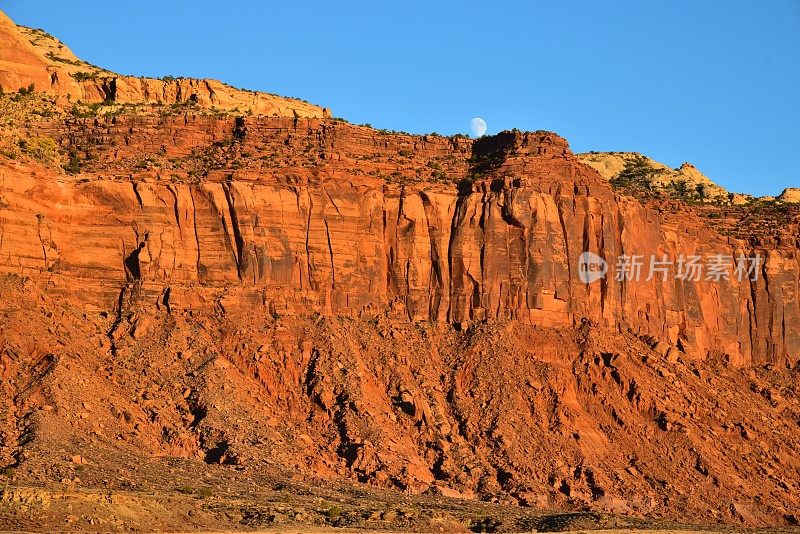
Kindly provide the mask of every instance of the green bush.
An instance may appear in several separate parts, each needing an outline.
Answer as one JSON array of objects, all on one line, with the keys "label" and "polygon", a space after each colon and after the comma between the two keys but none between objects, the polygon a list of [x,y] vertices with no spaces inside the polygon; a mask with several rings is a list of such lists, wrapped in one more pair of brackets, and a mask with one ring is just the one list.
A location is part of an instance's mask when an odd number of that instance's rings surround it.
[{"label": "green bush", "polygon": [[70,74],[74,79],[78,81],[82,81],[93,80],[97,78],[97,73],[92,73],[81,71]]},{"label": "green bush", "polygon": [[615,177],[610,180],[612,186],[619,187],[629,187],[635,185],[650,188],[651,184],[650,181],[657,171],[650,164],[646,158],[640,155],[635,155],[633,159],[627,161],[622,171]]},{"label": "green bush", "polygon": [[35,91],[35,85],[36,84],[32,83],[25,88],[21,87],[17,91],[20,96],[26,96],[34,93]]},{"label": "green bush", "polygon": [[78,66],[82,63],[78,60],[72,60],[61,57],[52,52],[49,52],[44,55],[53,62],[63,63]]},{"label": "green bush", "polygon": [[114,102],[110,100],[105,100],[101,102],[96,102],[89,104],[84,104],[80,101],[72,106],[71,113],[75,118],[93,118],[98,116],[100,109],[104,106],[110,106],[114,104]]},{"label": "green bush", "polygon": [[340,517],[342,513],[342,509],[338,506],[331,506],[331,507],[324,511],[325,516],[330,519],[336,519]]},{"label": "green bush", "polygon": [[679,198],[686,198],[689,194],[689,188],[687,182],[684,180],[677,180],[670,183],[669,186],[675,193]]},{"label": "green bush", "polygon": [[64,171],[68,174],[73,175],[80,173],[83,165],[77,154],[71,151],[68,163],[63,166]]},{"label": "green bush", "polygon": [[58,147],[56,142],[53,138],[46,136],[39,136],[26,140],[22,140],[18,143],[21,149],[25,154],[38,161],[45,163],[51,163],[58,157]]}]

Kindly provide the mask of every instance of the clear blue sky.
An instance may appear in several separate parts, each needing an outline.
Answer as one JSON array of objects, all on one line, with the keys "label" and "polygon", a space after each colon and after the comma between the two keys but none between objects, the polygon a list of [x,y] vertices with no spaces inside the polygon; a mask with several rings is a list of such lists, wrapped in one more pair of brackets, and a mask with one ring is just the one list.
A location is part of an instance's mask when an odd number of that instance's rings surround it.
[{"label": "clear blue sky", "polygon": [[0,0],[0,8],[20,24],[43,28],[62,39],[83,59],[122,73],[152,76],[176,75],[217,78],[239,86],[302,98],[331,108],[335,116],[383,128],[414,132],[467,133],[472,116],[484,117],[491,133],[510,128],[552,130],[568,138],[574,150],[637,150],[674,167],[688,160],[726,188],[760,195],[776,194],[788,185],[800,186],[800,0],[552,1],[484,2],[350,2],[145,0],[114,2],[90,0]]}]

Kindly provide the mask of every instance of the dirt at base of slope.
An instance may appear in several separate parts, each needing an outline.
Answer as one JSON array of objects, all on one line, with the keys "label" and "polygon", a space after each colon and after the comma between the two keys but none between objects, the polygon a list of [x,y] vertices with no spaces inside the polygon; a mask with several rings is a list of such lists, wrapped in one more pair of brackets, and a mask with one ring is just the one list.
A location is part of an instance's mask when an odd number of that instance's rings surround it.
[{"label": "dirt at base of slope", "polygon": [[[411,496],[396,492],[338,484],[313,484],[305,482],[280,482],[281,478],[268,475],[233,474],[220,468],[203,470],[202,475],[175,478],[193,480],[195,485],[185,484],[176,488],[172,478],[160,488],[152,485],[150,491],[118,491],[70,484],[0,487],[0,531],[27,531],[31,532],[74,531],[112,532],[135,531],[174,532],[203,531],[358,532],[371,531],[400,532],[486,532],[555,531],[607,529],[682,530],[708,530],[665,521],[645,520],[587,511],[553,511],[428,495]],[[150,468],[156,471],[175,472],[175,462],[165,466],[156,460]],[[197,466],[185,466],[187,476]],[[730,527],[716,530],[738,531]]]},{"label": "dirt at base of slope", "polygon": [[[223,312],[178,314],[132,298],[118,309],[88,311],[46,294],[32,281],[8,275],[0,280],[0,487],[54,490],[176,499],[167,511],[181,519],[180,507],[212,514],[215,503],[227,510],[236,499],[262,503],[265,489],[280,499],[303,498],[302,510],[252,509],[255,518],[308,516],[311,525],[363,525],[365,510],[354,504],[352,510],[308,488],[330,486],[371,501],[375,492],[394,491],[392,499],[462,498],[472,512],[452,517],[425,516],[425,521],[454,521],[453,528],[479,528],[480,511],[498,505],[516,530],[532,510],[557,510],[659,521],[666,520],[712,525],[779,526],[797,524],[800,491],[800,406],[796,392],[798,371],[767,366],[738,370],[713,359],[701,361],[629,332],[612,332],[585,321],[574,328],[543,328],[512,322],[477,323],[463,330],[386,314],[365,318],[250,316]],[[33,528],[39,515],[25,523],[14,507],[8,512],[20,528]],[[19,502],[13,490],[3,494],[6,501]],[[70,500],[48,498],[68,510]],[[407,523],[389,521],[386,528],[402,528]],[[248,526],[245,513],[233,523]],[[369,513],[386,513],[383,504]],[[102,512],[105,521],[119,513]],[[388,517],[403,517],[393,508]]]}]

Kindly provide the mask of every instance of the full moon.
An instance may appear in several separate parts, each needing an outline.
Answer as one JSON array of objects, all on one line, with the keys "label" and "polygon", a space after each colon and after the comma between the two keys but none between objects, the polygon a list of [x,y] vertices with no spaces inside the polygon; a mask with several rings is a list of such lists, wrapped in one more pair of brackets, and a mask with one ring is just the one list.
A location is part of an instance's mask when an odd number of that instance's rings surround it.
[{"label": "full moon", "polygon": [[472,133],[475,137],[479,137],[483,136],[486,132],[487,128],[487,123],[481,118],[477,117],[470,120],[470,128]]}]

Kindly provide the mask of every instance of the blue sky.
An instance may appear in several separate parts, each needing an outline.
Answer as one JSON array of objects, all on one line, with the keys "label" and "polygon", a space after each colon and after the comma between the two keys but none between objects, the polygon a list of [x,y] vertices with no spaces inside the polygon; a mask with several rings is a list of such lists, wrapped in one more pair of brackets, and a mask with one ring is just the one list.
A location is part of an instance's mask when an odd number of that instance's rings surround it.
[{"label": "blue sky", "polygon": [[377,127],[414,132],[467,133],[472,116],[484,117],[490,133],[512,128],[553,130],[570,140],[573,150],[629,150],[642,152],[673,167],[687,160],[728,189],[761,195],[778,193],[786,186],[800,186],[800,0],[615,1],[423,2],[296,2],[176,0],[117,2],[85,0],[0,0],[0,8],[20,24],[43,28],[62,39],[83,59],[122,73],[152,76],[176,75],[218,78],[234,85],[302,98],[331,108],[335,116]]}]

